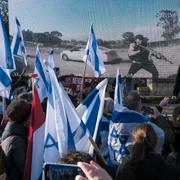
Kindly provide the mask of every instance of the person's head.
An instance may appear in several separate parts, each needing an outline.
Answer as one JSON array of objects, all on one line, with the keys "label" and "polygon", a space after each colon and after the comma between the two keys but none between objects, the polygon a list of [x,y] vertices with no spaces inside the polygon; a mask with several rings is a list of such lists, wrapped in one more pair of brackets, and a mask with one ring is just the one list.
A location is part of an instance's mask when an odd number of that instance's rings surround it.
[{"label": "person's head", "polygon": [[70,152],[69,152],[65,154],[63,154],[59,161],[59,163],[68,164],[77,164],[79,162],[86,162],[88,163],[94,159],[87,153],[83,152],[72,151]]},{"label": "person's head", "polygon": [[103,100],[105,100],[104,103],[104,113],[111,114],[113,110],[114,104],[114,102],[112,98],[108,97],[107,97]]},{"label": "person's head", "polygon": [[156,133],[151,125],[147,123],[143,123],[139,125],[133,130],[132,134],[134,142],[134,145],[132,155],[132,159],[135,160],[140,160],[146,157],[150,152],[154,152],[155,147],[157,142],[157,137]]},{"label": "person's head", "polygon": [[137,45],[141,45],[144,39],[144,36],[140,34],[135,36],[135,41]]},{"label": "person's head", "polygon": [[62,83],[61,84],[65,87],[66,87],[66,77],[64,76],[60,76],[59,78],[58,76],[58,81]]},{"label": "person's head", "polygon": [[137,91],[131,91],[125,98],[123,103],[125,107],[126,106],[128,109],[133,110],[139,112],[141,111],[141,105],[142,107],[141,100],[140,96]]},{"label": "person's head", "polygon": [[83,88],[83,94],[88,94],[91,88],[91,84],[89,82],[85,82]]},{"label": "person's head", "polygon": [[91,89],[95,88],[98,84],[98,80],[97,79],[93,79],[95,80],[92,80],[91,85]]},{"label": "person's head", "polygon": [[22,93],[20,93],[17,97],[17,99],[23,99],[28,101],[29,102],[33,101],[32,100],[32,93],[24,92]]},{"label": "person's head", "polygon": [[9,104],[9,105],[6,110],[6,115],[8,119],[9,117],[9,120],[17,123],[23,123],[27,120],[31,113],[31,104],[25,100],[21,99],[17,99],[13,101]]}]

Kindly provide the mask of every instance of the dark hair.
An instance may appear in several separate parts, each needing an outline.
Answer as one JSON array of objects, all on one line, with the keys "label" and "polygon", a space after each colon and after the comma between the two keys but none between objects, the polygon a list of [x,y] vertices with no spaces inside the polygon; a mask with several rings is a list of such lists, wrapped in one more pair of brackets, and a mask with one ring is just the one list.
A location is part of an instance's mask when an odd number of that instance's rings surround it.
[{"label": "dark hair", "polygon": [[89,163],[92,159],[93,161],[93,159],[88,153],[82,152],[71,151],[67,153],[62,155],[62,156],[59,161],[60,163],[71,164],[76,164],[81,161],[81,162],[85,162]]},{"label": "dark hair", "polygon": [[14,121],[19,123],[23,122],[30,116],[31,112],[31,104],[25,100],[21,99],[17,99],[13,101],[12,101],[7,108],[6,112],[8,119],[9,117],[11,121]]},{"label": "dark hair", "polygon": [[144,40],[144,36],[140,34],[139,34],[135,36],[135,39]]},{"label": "dark hair", "polygon": [[155,145],[156,147],[157,139],[156,133],[151,125],[147,123],[143,123],[139,125],[133,130],[132,136],[133,135],[134,142],[135,142],[132,153],[132,160],[139,160],[143,159],[147,156],[149,152],[154,151]]},{"label": "dark hair", "polygon": [[33,93],[24,92],[20,93],[17,97],[18,99],[22,99],[26,100],[30,102],[32,101],[32,94]]},{"label": "dark hair", "polygon": [[125,98],[123,103],[125,107],[126,106],[128,109],[132,110],[136,110],[135,111],[138,109],[140,110],[141,106],[140,108],[141,100],[140,95],[136,92],[138,91],[131,91]]},{"label": "dark hair", "polygon": [[92,85],[88,82],[85,82],[83,87],[86,88],[86,87],[90,87]]}]

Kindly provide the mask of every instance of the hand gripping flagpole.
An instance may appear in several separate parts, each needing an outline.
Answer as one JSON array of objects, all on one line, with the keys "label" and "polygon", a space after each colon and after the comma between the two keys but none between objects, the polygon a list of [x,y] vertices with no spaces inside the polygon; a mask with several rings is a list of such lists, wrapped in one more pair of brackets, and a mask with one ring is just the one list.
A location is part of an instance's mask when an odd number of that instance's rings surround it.
[{"label": "hand gripping flagpole", "polygon": [[93,146],[95,151],[96,151],[97,155],[103,164],[106,165],[107,164],[106,161],[102,155],[97,145],[94,141],[92,137],[90,136],[89,135],[89,140],[92,145]]}]

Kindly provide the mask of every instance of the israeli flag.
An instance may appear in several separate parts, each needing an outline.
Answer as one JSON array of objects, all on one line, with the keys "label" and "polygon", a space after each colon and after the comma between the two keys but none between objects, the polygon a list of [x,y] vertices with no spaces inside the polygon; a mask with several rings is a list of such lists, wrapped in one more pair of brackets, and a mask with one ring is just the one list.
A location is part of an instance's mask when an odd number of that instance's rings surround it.
[{"label": "israeli flag", "polygon": [[8,99],[9,99],[11,94],[10,93],[11,89],[11,85],[12,81],[10,75],[10,71],[9,69],[5,69],[1,67],[0,68],[0,96],[4,97]]},{"label": "israeli flag", "polygon": [[35,78],[35,81],[34,79],[36,85],[39,97],[41,102],[42,102],[45,97],[48,97],[48,90],[50,85],[49,80],[49,75],[43,62],[42,61],[40,52],[38,47],[37,47],[35,59],[35,74],[37,74],[37,78]]},{"label": "israeli flag", "polygon": [[15,70],[14,61],[14,59],[12,55],[10,46],[9,41],[5,27],[4,23],[0,14],[0,43],[1,41],[0,46],[0,67],[4,69],[6,69]]},{"label": "israeli flag", "polygon": [[11,79],[10,74],[14,69],[15,71],[14,61],[13,57],[11,53],[10,45],[9,44],[9,40],[6,31],[4,23],[2,19],[1,14],[0,17],[0,52],[0,96],[8,98],[10,97],[11,84],[12,80]]},{"label": "israeli flag", "polygon": [[68,96],[63,87],[57,80],[54,70],[48,66],[48,69],[50,78],[51,86],[50,85],[48,100],[47,104],[46,121],[45,130],[44,153],[44,161],[47,162],[56,162],[60,158],[63,153],[66,153],[71,150],[81,151],[88,152],[88,139],[89,135],[86,127],[78,115],[76,110]]},{"label": "israeli flag", "polygon": [[51,49],[47,60],[46,59],[45,64],[49,65],[53,70],[56,66],[55,63],[54,55],[54,51],[55,50]]},{"label": "israeli flag", "polygon": [[122,81],[121,76],[119,72],[119,68],[117,69],[116,80],[115,92],[114,97],[114,111],[122,111],[124,107],[122,102],[123,100],[123,94]]},{"label": "israeli flag", "polygon": [[129,108],[124,108],[123,111],[119,112],[115,111],[113,114],[112,120],[110,123],[108,142],[108,143],[110,154],[110,160],[111,164],[117,165],[118,164],[124,164],[129,158],[131,153],[132,153],[133,144],[132,132],[139,124],[144,123],[148,123],[152,126],[156,133],[157,137],[157,143],[155,148],[155,152],[159,154],[161,154],[164,142],[164,138],[165,138],[163,130],[155,124],[151,122],[141,114],[132,110],[127,109]]},{"label": "israeli flag", "polygon": [[17,18],[16,16],[15,19],[15,30],[12,41],[11,46],[11,48],[13,55],[21,55],[23,56],[25,65],[27,66],[27,58],[26,49],[24,44],[23,35],[22,33],[20,24],[18,19]]},{"label": "israeli flag", "polygon": [[[102,117],[104,105],[105,92],[107,84],[107,79],[105,79],[97,85],[90,93],[80,105],[76,108],[79,115],[82,120],[88,129],[90,134],[92,137],[94,141],[96,141],[97,133],[100,121]],[[91,146],[89,150],[89,153],[92,154],[93,152],[93,147]]]},{"label": "israeli flag", "polygon": [[139,124],[147,121],[144,117],[144,116],[139,113],[136,112],[131,110],[125,110],[121,112],[114,112],[113,115],[112,120],[110,123],[109,133],[108,142],[109,149],[110,155],[110,160],[112,164],[116,165],[120,163],[121,164],[123,164],[124,159],[128,158],[132,151],[133,144],[132,133],[133,129]]},{"label": "israeli flag", "polygon": [[93,25],[91,25],[91,29],[89,38],[87,44],[86,49],[86,53],[84,57],[83,58],[84,62],[88,61],[87,62],[88,64],[92,69],[95,75],[95,77],[99,77],[100,75],[104,74],[106,70],[105,69],[104,64],[99,54],[99,51],[97,43],[95,34],[93,29]]}]

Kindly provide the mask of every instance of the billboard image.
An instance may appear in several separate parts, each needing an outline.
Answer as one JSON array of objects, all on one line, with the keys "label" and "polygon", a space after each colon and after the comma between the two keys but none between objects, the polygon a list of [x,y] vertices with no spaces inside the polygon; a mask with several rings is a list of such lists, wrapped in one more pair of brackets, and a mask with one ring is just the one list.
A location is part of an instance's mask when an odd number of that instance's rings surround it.
[{"label": "billboard image", "polygon": [[[26,48],[29,59],[33,67],[35,51],[38,43],[43,59],[47,58],[51,48],[53,48],[55,53],[55,64],[60,70],[60,75],[67,75],[72,74],[80,76],[83,74],[84,65],[83,58],[85,53],[85,49],[89,35],[91,23],[93,25],[99,49],[99,53],[105,65],[106,72],[102,77],[115,77],[118,66],[123,77],[127,76],[149,78],[157,79],[162,78],[170,78],[176,74],[178,66],[180,63],[180,22],[179,18],[180,8],[179,0],[168,0],[164,1],[160,0],[143,1],[135,0],[119,0],[115,1],[109,0],[93,0],[89,1],[85,0],[53,0],[49,1],[39,0],[33,0],[29,1],[19,0],[13,1],[9,0],[9,15],[10,35],[13,35],[14,28],[15,24],[14,20],[17,16],[22,26]],[[87,67],[86,76],[94,76],[91,68]]]}]

